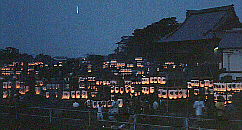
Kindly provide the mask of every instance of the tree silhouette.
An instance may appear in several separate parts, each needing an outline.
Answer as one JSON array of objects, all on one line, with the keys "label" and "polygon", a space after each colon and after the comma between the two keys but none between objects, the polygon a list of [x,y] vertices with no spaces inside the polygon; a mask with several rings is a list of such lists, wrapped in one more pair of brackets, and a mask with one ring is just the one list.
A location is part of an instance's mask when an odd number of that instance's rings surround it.
[{"label": "tree silhouette", "polygon": [[[129,38],[129,40],[125,42],[126,46],[126,48],[124,48],[126,53],[122,53],[122,54],[126,54],[125,58],[129,57],[129,58],[133,59],[135,57],[140,56],[144,57],[149,60],[152,60],[154,57],[154,51],[159,51],[155,49],[160,45],[157,45],[156,41],[170,33],[180,26],[180,22],[179,24],[176,20],[176,17],[172,17],[170,18],[165,18],[148,26],[143,29],[138,29],[134,30],[133,36]],[[117,51],[119,49],[116,49],[116,53]]]}]

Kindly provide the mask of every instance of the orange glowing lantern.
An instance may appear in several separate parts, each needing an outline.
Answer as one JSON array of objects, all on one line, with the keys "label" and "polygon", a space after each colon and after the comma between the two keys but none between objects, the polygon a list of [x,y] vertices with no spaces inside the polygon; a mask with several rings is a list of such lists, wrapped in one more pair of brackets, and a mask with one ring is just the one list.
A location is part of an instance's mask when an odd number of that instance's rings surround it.
[{"label": "orange glowing lantern", "polygon": [[167,98],[167,90],[162,90],[161,93],[162,91],[161,95],[162,93],[162,98]]},{"label": "orange glowing lantern", "polygon": [[198,95],[199,93],[199,89],[194,89],[194,95]]},{"label": "orange glowing lantern", "polygon": [[119,107],[123,107],[123,99],[119,99],[117,100],[119,104]]},{"label": "orange glowing lantern", "polygon": [[3,91],[3,98],[7,98],[8,94],[8,92],[7,91]]},{"label": "orange glowing lantern", "polygon": [[35,87],[35,90],[36,94],[40,94],[41,92],[41,91],[40,87]]},{"label": "orange glowing lantern", "polygon": [[162,96],[162,89],[159,89],[158,92],[158,97],[161,98]]},{"label": "orange glowing lantern", "polygon": [[46,98],[49,98],[50,94],[49,96],[49,92],[46,92]]},{"label": "orange glowing lantern", "polygon": [[20,88],[20,82],[18,81],[16,81],[16,88]]},{"label": "orange glowing lantern", "polygon": [[25,92],[28,92],[29,90],[29,86],[26,86],[25,88]]},{"label": "orange glowing lantern", "polygon": [[154,87],[150,87],[150,93],[154,93]]},{"label": "orange glowing lantern", "polygon": [[143,77],[142,80],[142,84],[149,84],[149,78],[147,78]]},{"label": "orange glowing lantern", "polygon": [[87,91],[86,90],[82,90],[82,98],[88,99],[86,98],[88,98]]},{"label": "orange glowing lantern", "polygon": [[8,88],[11,88],[12,84],[9,80],[8,84]]},{"label": "orange glowing lantern", "polygon": [[70,97],[70,92],[66,91],[63,91],[62,99],[69,99]]},{"label": "orange glowing lantern", "polygon": [[114,87],[111,87],[111,93],[114,93],[115,89],[114,91]]},{"label": "orange glowing lantern", "polygon": [[115,87],[115,93],[119,93],[119,87]]},{"label": "orange glowing lantern", "polygon": [[8,82],[3,82],[3,88],[6,89],[8,88]]},{"label": "orange glowing lantern", "polygon": [[131,93],[134,93],[134,87],[131,87],[130,90]]},{"label": "orange glowing lantern", "polygon": [[182,98],[183,95],[182,90],[178,90],[178,98]]},{"label": "orange glowing lantern", "polygon": [[76,91],[76,98],[80,98],[81,96],[81,92],[80,91]]},{"label": "orange glowing lantern", "polygon": [[122,95],[124,91],[124,87],[120,87],[120,92]]},{"label": "orange glowing lantern", "polygon": [[166,84],[166,78],[165,77],[161,77],[161,81],[160,84]]},{"label": "orange glowing lantern", "polygon": [[130,90],[130,87],[125,87],[125,91],[127,94]]},{"label": "orange glowing lantern", "polygon": [[169,99],[173,99],[174,98],[174,94],[173,90],[168,90],[168,95]]},{"label": "orange glowing lantern", "polygon": [[192,82],[187,82],[187,88],[192,88],[191,83]]},{"label": "orange glowing lantern", "polygon": [[205,87],[205,81],[200,81],[200,87]]},{"label": "orange glowing lantern", "polygon": [[182,92],[183,98],[187,98],[187,90],[182,90]]},{"label": "orange glowing lantern", "polygon": [[75,91],[71,91],[71,98],[75,98]]},{"label": "orange glowing lantern", "polygon": [[199,87],[199,80],[191,80],[191,86],[197,88]]}]

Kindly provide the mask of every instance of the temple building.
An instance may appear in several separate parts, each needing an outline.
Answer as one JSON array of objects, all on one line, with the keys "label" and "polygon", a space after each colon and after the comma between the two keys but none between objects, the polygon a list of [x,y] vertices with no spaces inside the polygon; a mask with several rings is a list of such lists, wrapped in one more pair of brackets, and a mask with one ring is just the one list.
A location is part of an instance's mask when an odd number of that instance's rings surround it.
[{"label": "temple building", "polygon": [[184,22],[175,31],[164,37],[163,37],[156,42],[156,47],[154,51],[157,57],[160,57],[160,61],[171,61],[180,63],[184,63],[190,65],[195,65],[202,64],[206,62],[217,65],[219,59],[220,61],[221,59],[219,55],[215,55],[214,50],[219,46],[221,39],[223,42],[223,37],[221,37],[221,33],[223,33],[228,30],[232,30],[235,28],[241,28],[241,23],[235,13],[233,5],[228,5],[230,6],[225,6],[213,8],[198,10],[188,10],[186,14],[186,18]]}]

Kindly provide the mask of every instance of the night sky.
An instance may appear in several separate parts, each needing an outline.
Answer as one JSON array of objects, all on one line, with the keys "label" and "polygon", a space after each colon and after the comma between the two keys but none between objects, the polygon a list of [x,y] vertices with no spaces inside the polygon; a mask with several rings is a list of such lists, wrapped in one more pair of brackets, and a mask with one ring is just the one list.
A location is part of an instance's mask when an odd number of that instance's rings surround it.
[{"label": "night sky", "polygon": [[[6,47],[13,47],[20,49],[20,53],[26,53],[34,56],[40,53],[53,56],[63,56],[76,58],[84,56],[87,54],[94,54],[107,55],[113,53],[115,48],[117,47],[116,43],[120,41],[122,36],[132,35],[133,31],[136,29],[141,29],[164,18],[173,17],[177,17],[178,22],[182,23],[185,20],[186,10],[196,10],[229,5],[234,4],[235,11],[241,22],[242,20],[242,0],[1,0],[1,42],[0,49],[4,49]],[[79,12],[77,15],[77,5]]]}]

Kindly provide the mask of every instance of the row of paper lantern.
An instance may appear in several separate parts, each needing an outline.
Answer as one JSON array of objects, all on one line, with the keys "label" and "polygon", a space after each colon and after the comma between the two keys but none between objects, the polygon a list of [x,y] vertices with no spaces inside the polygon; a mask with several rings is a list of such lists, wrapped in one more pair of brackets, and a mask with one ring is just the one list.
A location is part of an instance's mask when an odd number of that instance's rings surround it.
[{"label": "row of paper lantern", "polygon": [[157,90],[159,91],[158,97],[161,98],[175,99],[182,98],[187,98],[187,89],[183,89],[177,90],[179,89],[170,90],[161,89]]},{"label": "row of paper lantern", "polygon": [[214,83],[214,88],[213,86],[214,91],[241,91],[242,90],[242,86],[241,83]]},{"label": "row of paper lantern", "polygon": [[[110,101],[100,101],[90,100],[86,100],[90,102],[87,104],[90,104],[92,108],[98,108],[96,107],[100,104],[98,103],[101,103],[103,107],[111,107],[111,105],[112,101],[108,100]],[[123,99],[117,99],[117,100],[119,104],[118,105],[119,107],[123,107]]]},{"label": "row of paper lantern", "polygon": [[187,88],[191,88],[204,87],[213,87],[213,81],[211,80],[202,80],[204,81],[196,80],[192,80],[189,82],[187,82],[187,86],[188,84]]},{"label": "row of paper lantern", "polygon": [[[128,93],[128,92],[133,93],[135,93],[134,88],[135,87],[111,87],[111,93],[121,93],[121,94],[125,92]],[[142,93],[145,94],[154,93],[155,89],[154,91],[154,87],[142,87]]]},{"label": "row of paper lantern", "polygon": [[[6,81],[8,82],[2,82],[3,84],[2,88],[3,87],[5,89],[11,88],[12,86],[12,82],[10,81]],[[20,88],[20,81],[15,81],[16,85],[15,83],[16,87],[15,85],[16,88]]]},{"label": "row of paper lantern", "polygon": [[217,101],[219,96],[222,96],[225,101],[226,104],[227,102],[230,103],[232,102],[231,98],[232,100],[232,94],[226,94],[228,95],[222,94],[223,95],[215,93],[214,92],[214,97],[215,103]]},{"label": "row of paper lantern", "polygon": [[83,91],[70,91],[72,92],[68,91],[63,91],[62,98],[63,99],[70,99],[70,97],[73,98],[83,98],[87,99],[88,97],[87,91],[85,90],[81,90]]},{"label": "row of paper lantern", "polygon": [[[204,88],[205,90],[204,89],[205,94],[213,94],[213,88],[206,87]],[[192,89],[194,90],[193,93],[195,95],[199,95],[200,93],[200,92],[199,88],[194,88],[196,89]]]},{"label": "row of paper lantern", "polygon": [[[19,94],[24,94],[29,91],[29,86],[22,86],[24,87],[20,87],[19,92]],[[7,89],[3,90],[3,98],[8,98],[6,97],[10,94],[11,90],[10,89],[6,90]]]},{"label": "row of paper lantern", "polygon": [[117,87],[111,87],[111,93],[119,93],[123,94],[124,92],[128,93],[131,92],[129,93],[134,93],[134,87],[119,87],[115,86]]},{"label": "row of paper lantern", "polygon": [[161,84],[165,84],[166,82],[166,78],[164,77],[143,77],[142,80],[142,82],[140,83],[145,84],[158,84],[156,83]]},{"label": "row of paper lantern", "polygon": [[37,94],[41,94],[41,90],[47,91],[45,90],[47,90],[46,87],[35,87],[35,93]]},{"label": "row of paper lantern", "polygon": [[155,89],[154,91],[154,87],[142,87],[142,92],[143,94],[147,94],[154,93]]}]

